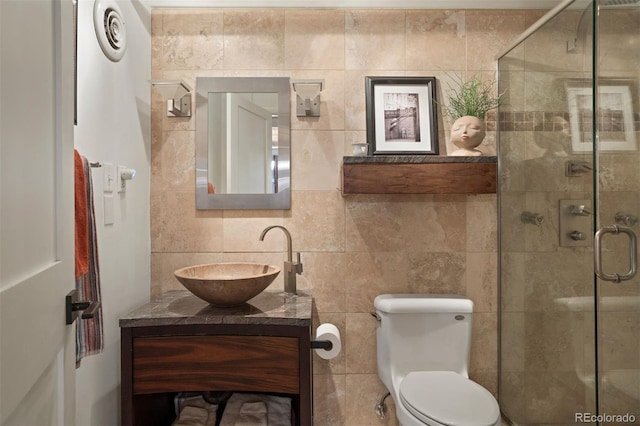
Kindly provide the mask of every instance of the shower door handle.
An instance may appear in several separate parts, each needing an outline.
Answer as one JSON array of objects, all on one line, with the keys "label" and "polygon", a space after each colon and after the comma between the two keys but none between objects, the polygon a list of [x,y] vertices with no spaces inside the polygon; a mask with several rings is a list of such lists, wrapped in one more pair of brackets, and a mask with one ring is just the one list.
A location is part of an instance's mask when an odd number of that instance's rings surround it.
[{"label": "shower door handle", "polygon": [[[600,228],[596,233],[594,240],[594,259],[595,273],[599,278],[607,281],[618,282],[629,280],[633,278],[637,272],[637,238],[635,232],[629,228],[616,225],[611,225]],[[612,273],[604,273],[602,266],[601,239],[606,234],[619,234],[621,233],[626,234],[629,238],[629,259],[630,269],[626,274]]]}]

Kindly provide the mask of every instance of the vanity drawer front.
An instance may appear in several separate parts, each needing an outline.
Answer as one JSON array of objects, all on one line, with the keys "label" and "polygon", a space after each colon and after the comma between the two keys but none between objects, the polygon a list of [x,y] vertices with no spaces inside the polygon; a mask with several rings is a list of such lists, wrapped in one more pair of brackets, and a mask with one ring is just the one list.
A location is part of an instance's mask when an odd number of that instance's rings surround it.
[{"label": "vanity drawer front", "polygon": [[133,344],[133,388],[134,394],[156,393],[161,392],[222,390],[299,393],[299,364],[298,339],[290,337],[250,336],[221,336],[186,336],[135,338]]}]

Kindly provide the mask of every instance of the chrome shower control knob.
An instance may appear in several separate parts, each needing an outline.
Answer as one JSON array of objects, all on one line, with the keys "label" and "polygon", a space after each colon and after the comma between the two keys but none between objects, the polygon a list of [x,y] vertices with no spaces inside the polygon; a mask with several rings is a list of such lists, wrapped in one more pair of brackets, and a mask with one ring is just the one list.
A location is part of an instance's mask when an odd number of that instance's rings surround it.
[{"label": "chrome shower control knob", "polygon": [[575,230],[570,233],[570,238],[573,240],[577,241],[584,240],[586,239],[585,235],[582,232]]}]

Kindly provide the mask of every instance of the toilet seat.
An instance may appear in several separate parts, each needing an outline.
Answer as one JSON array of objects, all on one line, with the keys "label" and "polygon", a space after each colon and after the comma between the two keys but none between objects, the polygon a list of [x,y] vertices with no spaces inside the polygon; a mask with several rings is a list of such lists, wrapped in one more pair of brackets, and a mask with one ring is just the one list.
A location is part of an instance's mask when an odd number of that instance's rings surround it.
[{"label": "toilet seat", "polygon": [[425,423],[429,424],[435,421],[439,424],[450,426],[494,426],[500,417],[500,412],[498,404],[492,394],[480,385],[459,374],[448,371],[411,372],[401,381],[399,394],[402,403],[410,413]]}]

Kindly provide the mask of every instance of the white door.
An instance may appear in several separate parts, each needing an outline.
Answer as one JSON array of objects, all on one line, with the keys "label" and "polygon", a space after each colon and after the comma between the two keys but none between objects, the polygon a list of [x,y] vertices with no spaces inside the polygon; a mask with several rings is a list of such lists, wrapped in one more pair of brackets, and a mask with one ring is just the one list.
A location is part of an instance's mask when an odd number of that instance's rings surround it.
[{"label": "white door", "polygon": [[229,154],[227,172],[227,185],[228,193],[251,194],[273,193],[271,162],[272,141],[271,136],[272,117],[270,112],[240,95],[229,93],[228,98],[229,107],[228,120],[228,145],[227,150]]},{"label": "white door", "polygon": [[75,413],[75,327],[65,324],[65,295],[74,288],[73,95],[73,0],[0,0],[0,165],[0,241],[0,425],[73,425]]}]

